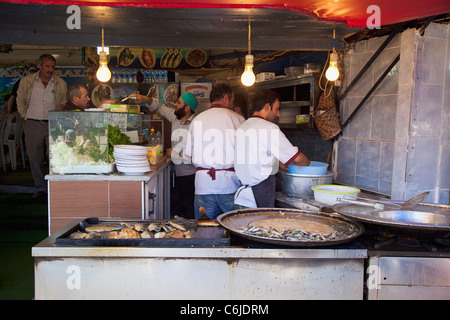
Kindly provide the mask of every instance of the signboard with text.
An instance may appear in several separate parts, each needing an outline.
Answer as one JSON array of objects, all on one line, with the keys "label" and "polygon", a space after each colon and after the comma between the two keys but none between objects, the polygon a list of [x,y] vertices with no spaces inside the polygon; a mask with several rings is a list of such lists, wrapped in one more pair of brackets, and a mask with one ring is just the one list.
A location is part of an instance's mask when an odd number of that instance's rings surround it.
[{"label": "signboard with text", "polygon": [[[4,105],[4,100],[6,96],[10,94],[16,81],[24,76],[24,67],[12,67],[10,68],[0,68],[0,106]],[[55,75],[62,77],[66,82],[68,87],[73,84],[80,84],[87,85],[87,80],[84,76],[84,74],[87,69],[86,67],[57,67],[55,71]]]}]

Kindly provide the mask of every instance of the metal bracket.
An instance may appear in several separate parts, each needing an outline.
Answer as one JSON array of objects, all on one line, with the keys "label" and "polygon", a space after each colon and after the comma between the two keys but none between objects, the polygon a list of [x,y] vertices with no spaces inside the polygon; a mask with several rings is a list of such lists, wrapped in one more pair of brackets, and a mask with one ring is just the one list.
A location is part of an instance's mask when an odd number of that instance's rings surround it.
[{"label": "metal bracket", "polygon": [[391,41],[400,31],[403,27],[403,24],[397,24],[391,34],[385,40],[369,60],[352,81],[343,93],[339,98],[338,102],[342,101],[353,87],[359,80],[371,65],[374,62],[384,49]]},{"label": "metal bracket", "polygon": [[425,34],[425,30],[428,26],[437,16],[437,15],[433,16],[430,16],[420,28],[418,28],[418,32],[422,38]]}]

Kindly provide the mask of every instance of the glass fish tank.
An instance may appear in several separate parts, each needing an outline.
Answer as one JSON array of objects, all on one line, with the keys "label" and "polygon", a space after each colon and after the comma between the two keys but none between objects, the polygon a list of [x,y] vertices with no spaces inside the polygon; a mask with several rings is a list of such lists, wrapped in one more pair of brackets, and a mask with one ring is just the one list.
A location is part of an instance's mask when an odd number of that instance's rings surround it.
[{"label": "glass fish tank", "polygon": [[49,174],[110,174],[115,172],[114,149],[114,145],[139,143],[138,132],[142,132],[142,114],[100,111],[92,112],[87,111],[82,112],[76,111],[49,111]]}]

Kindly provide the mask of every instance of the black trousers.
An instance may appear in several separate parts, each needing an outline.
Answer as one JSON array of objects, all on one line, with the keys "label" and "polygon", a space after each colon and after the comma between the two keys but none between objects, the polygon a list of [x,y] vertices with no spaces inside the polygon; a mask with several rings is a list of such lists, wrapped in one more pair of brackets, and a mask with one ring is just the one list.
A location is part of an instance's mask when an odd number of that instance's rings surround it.
[{"label": "black trousers", "polygon": [[191,219],[195,219],[194,210],[195,181],[195,174],[186,176],[176,177],[175,176],[174,183],[175,184],[171,183],[171,195],[170,199],[171,213],[172,218],[176,215],[186,218]]}]

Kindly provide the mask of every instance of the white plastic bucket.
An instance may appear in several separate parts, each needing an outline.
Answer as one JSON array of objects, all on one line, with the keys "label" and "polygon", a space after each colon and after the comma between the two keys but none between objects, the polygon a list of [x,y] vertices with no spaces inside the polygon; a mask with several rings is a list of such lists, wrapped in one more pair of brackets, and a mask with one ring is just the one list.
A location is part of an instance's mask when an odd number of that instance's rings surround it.
[{"label": "white plastic bucket", "polygon": [[338,198],[343,198],[351,200],[356,200],[358,195],[361,191],[360,189],[353,187],[349,186],[337,185],[316,185],[311,187],[314,192],[314,199],[317,201],[331,206],[332,205],[339,203]]}]

